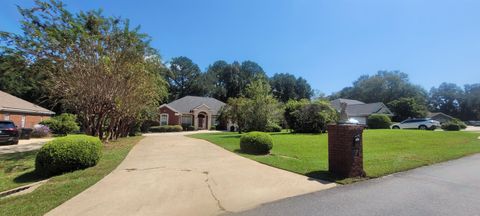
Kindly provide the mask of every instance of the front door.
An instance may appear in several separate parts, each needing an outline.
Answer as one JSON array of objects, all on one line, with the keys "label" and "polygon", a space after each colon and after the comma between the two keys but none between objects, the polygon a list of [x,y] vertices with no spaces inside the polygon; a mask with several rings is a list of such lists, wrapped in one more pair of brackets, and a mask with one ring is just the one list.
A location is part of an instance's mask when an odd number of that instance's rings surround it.
[{"label": "front door", "polygon": [[198,121],[199,126],[198,124],[199,129],[204,129],[204,118],[205,120],[204,116],[199,116]]}]

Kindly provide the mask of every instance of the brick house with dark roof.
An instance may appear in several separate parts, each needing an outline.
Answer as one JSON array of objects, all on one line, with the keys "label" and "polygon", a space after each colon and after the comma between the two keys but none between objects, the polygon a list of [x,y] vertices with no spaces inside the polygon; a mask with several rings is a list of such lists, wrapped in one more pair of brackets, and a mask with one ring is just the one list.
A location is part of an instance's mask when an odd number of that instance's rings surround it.
[{"label": "brick house with dark roof", "polygon": [[43,120],[51,117],[55,113],[49,110],[29,102],[14,96],[0,90],[0,120],[9,120],[14,122],[17,127],[22,128],[33,128],[37,124]]},{"label": "brick house with dark roof", "polygon": [[184,97],[166,104],[161,105],[159,109],[160,117],[160,125],[171,125],[194,126],[195,129],[209,129],[213,126],[218,124],[217,119],[219,112],[224,105],[226,104],[214,98],[207,97],[189,96]]}]

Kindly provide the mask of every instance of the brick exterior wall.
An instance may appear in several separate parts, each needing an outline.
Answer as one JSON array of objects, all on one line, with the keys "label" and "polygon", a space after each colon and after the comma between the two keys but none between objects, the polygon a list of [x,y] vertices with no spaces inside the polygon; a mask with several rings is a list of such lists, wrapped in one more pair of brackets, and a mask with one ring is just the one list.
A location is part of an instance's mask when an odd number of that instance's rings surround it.
[{"label": "brick exterior wall", "polygon": [[[36,114],[16,113],[8,113],[9,115],[9,120],[13,121],[18,128],[21,128],[22,124],[22,115],[25,115],[25,123],[24,127],[27,128],[33,128],[33,126],[37,124],[43,120],[50,118],[50,116],[46,115]],[[1,112],[3,113],[0,113],[0,120],[5,120],[5,113]]]},{"label": "brick exterior wall", "polygon": [[181,121],[181,115],[175,115],[175,112],[170,109],[167,107],[161,107],[159,111],[161,115],[162,114],[165,113],[169,115],[168,120],[168,125],[181,125],[180,119]]},{"label": "brick exterior wall", "polygon": [[[364,126],[358,125],[343,125],[328,125],[327,129],[328,131],[328,150],[329,172],[340,177],[365,177],[366,175],[363,169],[363,132]],[[359,140],[355,142],[355,135],[358,135]]]}]

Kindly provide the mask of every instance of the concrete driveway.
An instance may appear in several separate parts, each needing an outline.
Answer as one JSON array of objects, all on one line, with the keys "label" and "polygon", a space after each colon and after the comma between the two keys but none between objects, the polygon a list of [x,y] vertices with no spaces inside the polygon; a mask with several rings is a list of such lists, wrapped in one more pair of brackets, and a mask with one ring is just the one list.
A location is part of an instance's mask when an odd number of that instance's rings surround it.
[{"label": "concrete driveway", "polygon": [[206,141],[185,137],[185,133],[171,133],[149,135],[133,148],[124,161],[111,173],[96,184],[47,214],[48,215],[214,215],[245,210],[259,206],[260,204],[329,188],[336,184],[316,181],[300,175],[267,166],[239,156]]},{"label": "concrete driveway", "polygon": [[19,140],[19,143],[16,145],[1,145],[0,148],[0,154],[5,154],[22,152],[31,151],[39,149],[47,142],[51,140],[53,140],[53,138],[31,138],[33,139],[25,140]]}]

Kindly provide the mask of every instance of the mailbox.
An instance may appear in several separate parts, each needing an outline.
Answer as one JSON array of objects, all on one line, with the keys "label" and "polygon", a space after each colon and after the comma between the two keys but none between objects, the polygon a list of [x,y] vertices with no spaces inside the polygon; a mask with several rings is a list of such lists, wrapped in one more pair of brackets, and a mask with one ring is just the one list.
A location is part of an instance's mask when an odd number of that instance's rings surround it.
[{"label": "mailbox", "polygon": [[362,145],[363,141],[363,137],[362,137],[364,126],[353,124],[336,124],[334,125],[328,125],[328,150],[329,172],[340,177],[363,177],[366,175],[363,169],[363,149]]}]

